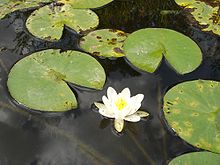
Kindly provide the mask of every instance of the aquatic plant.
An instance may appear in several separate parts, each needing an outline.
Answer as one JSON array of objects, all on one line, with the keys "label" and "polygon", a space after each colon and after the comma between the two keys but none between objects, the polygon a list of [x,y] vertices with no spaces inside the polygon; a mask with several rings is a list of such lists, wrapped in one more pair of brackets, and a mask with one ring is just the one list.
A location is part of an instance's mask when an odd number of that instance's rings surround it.
[{"label": "aquatic plant", "polygon": [[213,153],[209,152],[195,152],[193,153],[188,153],[180,156],[172,160],[169,164],[170,165],[191,165],[193,164],[198,165],[196,164],[201,165],[218,165],[220,161],[220,155],[218,154]]},{"label": "aquatic plant", "polygon": [[27,20],[26,23],[28,29],[30,33],[39,38],[49,40],[59,40],[61,37],[63,32],[64,26],[67,26],[73,29],[78,32],[81,32],[94,29],[98,26],[99,22],[98,16],[92,11],[88,9],[76,9],[69,5],[55,6],[50,6],[48,5],[34,11]]},{"label": "aquatic plant", "polygon": [[0,19],[4,17],[8,14],[14,11],[22,9],[25,9],[38,6],[48,3],[52,2],[54,0],[21,0],[23,1],[16,0],[18,1],[14,0],[1,0],[0,5]]},{"label": "aquatic plant", "polygon": [[92,11],[87,8],[96,8],[104,5],[111,2],[113,0],[58,0],[57,2],[39,9],[33,12],[29,18],[26,23],[28,30],[34,35],[40,38],[50,40],[59,40],[62,35],[62,33],[65,25],[73,29],[78,32],[81,32],[90,31],[98,26],[99,22],[98,16]]},{"label": "aquatic plant", "polygon": [[167,61],[178,73],[183,74],[191,72],[199,66],[202,60],[202,54],[200,49],[196,43],[188,37],[182,34],[172,30],[160,28],[145,28],[147,29],[142,29],[134,32],[128,36],[128,37],[125,41],[123,48],[127,58],[130,62],[132,64],[138,68],[151,73],[155,71],[159,66],[161,62],[163,57],[165,57]]},{"label": "aquatic plant", "polygon": [[[91,11],[90,8],[96,8],[105,5],[113,0],[58,0],[32,1],[26,0],[22,1],[3,0],[0,5],[0,18],[3,18],[7,13],[24,8],[35,7],[41,7],[34,11],[27,20],[26,24],[29,31],[36,37],[46,40],[59,40],[62,35],[64,26],[67,26],[84,35],[78,40],[81,50],[96,56],[103,57],[122,57],[129,60],[131,66],[134,66],[146,72],[155,73],[164,57],[169,66],[179,74],[184,74],[189,73],[196,69],[200,64],[202,60],[202,54],[200,49],[196,43],[188,37],[174,30],[158,28],[148,28],[139,30],[129,34],[120,30],[108,29],[101,29],[90,32],[98,26],[99,20],[95,12]],[[72,51],[62,52],[59,50],[46,50],[34,53],[17,62],[11,69],[7,81],[8,89],[12,97],[20,104],[30,109],[45,112],[63,112],[74,109],[78,107],[77,97],[74,93],[74,88],[78,86],[100,90],[103,88],[106,78],[105,72],[103,68],[97,60],[88,54],[77,51]],[[219,101],[220,89],[219,82],[203,80],[196,80],[194,81],[181,83],[170,89],[166,94],[164,98],[164,112],[166,120],[174,132],[193,146],[213,152],[220,153],[220,106]],[[112,87],[107,88],[107,96],[102,97],[103,103],[95,102],[98,112],[105,118],[114,120],[114,127],[117,132],[122,132],[124,128],[124,122],[138,122],[143,117],[149,116],[148,112],[139,110],[145,95],[141,94],[131,97],[130,89],[126,88],[118,94]],[[215,0],[211,2],[198,0],[176,0],[176,2],[187,9],[199,23],[204,31],[211,31],[219,35],[219,0]],[[170,162],[171,165],[191,163],[189,164],[215,164],[219,162],[219,155],[208,152],[200,152],[183,155]],[[93,155],[97,155],[93,151],[82,145],[83,150]],[[143,147],[135,142],[138,147]],[[140,15],[142,9],[140,4]],[[9,109],[14,109],[9,106]]]},{"label": "aquatic plant", "polygon": [[124,42],[127,37],[128,34],[124,32],[119,30],[109,29],[102,29],[100,30],[96,30],[81,38],[80,43],[80,47],[86,51],[92,54],[97,56],[108,57],[120,57],[125,56],[122,46],[123,46]]},{"label": "aquatic plant", "polygon": [[[17,10],[30,8],[31,7],[38,7],[38,6],[42,7],[33,12],[28,19],[26,24],[28,29],[31,33],[39,38],[50,40],[58,40],[62,35],[64,25],[68,26],[78,32],[86,31],[93,29],[98,26],[99,21],[97,15],[92,11],[87,8],[96,8],[104,5],[111,2],[113,0],[53,0],[28,0],[20,1],[6,0],[2,0],[0,4],[0,19],[2,18],[7,14]],[[47,4],[47,6],[43,6]]]},{"label": "aquatic plant", "polygon": [[193,16],[193,19],[189,18],[190,21],[194,24],[198,24],[200,28],[204,31],[210,31],[218,35],[220,35],[220,1],[218,0],[205,1],[201,0],[175,0],[177,4],[183,7],[184,7],[185,11]]},{"label": "aquatic plant", "polygon": [[132,122],[136,122],[140,121],[141,117],[146,117],[150,114],[144,111],[138,111],[138,110],[141,106],[141,102],[142,102],[144,98],[144,94],[138,94],[132,97],[129,88],[127,88],[123,89],[118,95],[117,93],[112,87],[108,87],[107,92],[107,97],[105,96],[101,97],[104,104],[96,102],[94,103],[98,108],[101,115],[108,118],[114,118],[114,128],[119,132],[123,131],[124,125],[124,120],[127,121]]},{"label": "aquatic plant", "polygon": [[72,6],[72,7],[76,9],[83,8],[81,9],[95,8],[100,7],[109,3],[113,1],[114,0],[21,0],[1,0],[0,5],[0,19],[4,17],[6,15],[12,12],[17,10],[40,6],[47,4],[53,3],[68,4]]},{"label": "aquatic plant", "polygon": [[67,83],[71,83],[82,86],[90,88],[98,89],[102,89],[105,82],[105,74],[104,70],[100,64],[92,57],[86,54],[75,51],[69,51],[61,53],[60,54],[60,50],[47,50],[38,52],[24,58],[16,63],[11,70],[9,74],[8,82],[7,83],[9,91],[11,95],[17,102],[26,106],[31,109],[43,111],[51,111],[56,112],[61,111],[65,111],[77,108],[77,102],[74,94],[71,90]]},{"label": "aquatic plant", "polygon": [[164,111],[165,117],[168,122],[173,129],[178,135],[189,143],[199,148],[205,149],[213,152],[220,153],[220,104],[219,100],[220,92],[220,83],[215,81],[201,80],[195,80],[193,81],[185,82],[177,85],[170,89],[166,94],[164,98]]}]

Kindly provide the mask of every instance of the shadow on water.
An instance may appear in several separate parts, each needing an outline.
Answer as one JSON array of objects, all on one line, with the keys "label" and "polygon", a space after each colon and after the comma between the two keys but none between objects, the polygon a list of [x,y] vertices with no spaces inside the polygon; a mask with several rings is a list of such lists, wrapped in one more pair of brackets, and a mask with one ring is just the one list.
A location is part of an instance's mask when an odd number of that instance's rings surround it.
[{"label": "shadow on water", "polygon": [[[172,0],[115,0],[114,2],[102,8],[94,10],[100,16],[100,23],[99,28],[111,28],[123,30],[127,32],[132,32],[139,29],[149,27],[160,27],[173,29],[183,33],[195,40],[201,48],[203,52],[203,62],[200,67],[190,74],[182,75],[178,75],[168,64],[164,58],[155,74],[150,74],[142,72],[130,65],[123,57],[116,60],[102,59],[97,58],[104,68],[107,75],[107,80],[103,90],[99,91],[84,89],[80,87],[69,84],[76,94],[79,102],[79,108],[75,110],[59,115],[38,114],[25,110],[25,108],[15,103],[8,93],[6,84],[9,71],[15,62],[34,52],[45,49],[52,48],[66,50],[70,49],[79,50],[78,41],[80,36],[66,27],[61,40],[53,43],[34,38],[27,30],[24,26],[24,22],[30,12],[15,12],[10,14],[0,21],[0,34],[1,38],[0,43],[0,95],[0,165],[68,165],[72,164],[77,165],[93,164],[108,165],[114,164],[155,165],[161,165],[166,164],[173,158],[179,155],[187,152],[200,150],[191,146],[178,137],[169,126],[164,118],[162,107],[163,96],[167,90],[176,84],[185,81],[196,79],[210,79],[220,81],[220,57],[219,38],[211,34],[202,32],[188,24],[183,12],[179,8]],[[149,119],[136,123],[126,123],[125,130],[122,134],[117,135],[112,128],[112,120],[104,119],[94,110],[93,102],[97,101],[101,101],[101,97],[106,94],[106,90],[110,85],[119,91],[128,86],[134,95],[142,92],[145,96],[141,109],[148,111],[150,115]],[[168,10],[176,11],[166,14]]]}]

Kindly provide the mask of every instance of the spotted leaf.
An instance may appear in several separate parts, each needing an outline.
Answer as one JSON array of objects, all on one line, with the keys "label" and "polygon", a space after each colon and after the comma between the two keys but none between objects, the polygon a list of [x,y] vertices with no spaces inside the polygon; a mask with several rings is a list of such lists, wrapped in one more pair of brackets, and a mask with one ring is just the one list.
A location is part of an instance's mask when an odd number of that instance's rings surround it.
[{"label": "spotted leaf", "polygon": [[64,26],[65,25],[73,29],[78,32],[81,32],[93,29],[98,26],[99,20],[97,15],[92,11],[88,9],[75,9],[71,6],[69,5],[65,5],[61,6],[45,6],[33,12],[26,22],[27,27],[30,33],[31,33],[39,38],[49,40],[57,40],[61,38],[63,32]]},{"label": "spotted leaf", "polygon": [[124,56],[124,54],[122,46],[124,42],[124,41],[127,37],[127,35],[125,32],[118,30],[107,29],[103,29],[101,30],[97,30],[92,32],[85,36],[86,37],[81,38],[80,45],[84,50],[94,55],[106,57],[120,57]]},{"label": "spotted leaf", "polygon": [[[200,0],[175,0],[178,5],[182,6],[189,15],[189,19],[193,24],[198,25],[204,31],[210,31],[216,34],[220,35],[220,1],[218,0],[212,0],[208,1]],[[194,16],[193,17],[193,19],[191,19],[190,15]]]},{"label": "spotted leaf", "polygon": [[191,144],[199,148],[205,149],[214,152],[220,153],[220,100],[220,83],[215,81],[201,80],[191,81],[182,83],[175,86],[168,91],[165,96],[164,101],[164,113],[167,120],[171,127],[176,131],[179,136]]}]

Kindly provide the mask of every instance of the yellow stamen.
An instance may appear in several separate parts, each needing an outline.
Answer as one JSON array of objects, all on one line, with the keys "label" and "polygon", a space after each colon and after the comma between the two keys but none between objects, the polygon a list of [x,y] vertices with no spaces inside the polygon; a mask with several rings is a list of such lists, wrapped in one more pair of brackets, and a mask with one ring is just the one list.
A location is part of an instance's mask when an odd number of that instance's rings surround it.
[{"label": "yellow stamen", "polygon": [[121,110],[127,106],[127,102],[122,98],[118,98],[115,102],[115,104],[119,111],[120,110]]}]

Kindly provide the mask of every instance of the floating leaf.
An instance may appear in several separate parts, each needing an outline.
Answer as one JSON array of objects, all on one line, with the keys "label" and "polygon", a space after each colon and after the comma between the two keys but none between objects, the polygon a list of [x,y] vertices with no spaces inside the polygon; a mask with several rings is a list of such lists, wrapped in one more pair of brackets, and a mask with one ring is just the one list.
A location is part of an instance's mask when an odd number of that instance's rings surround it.
[{"label": "floating leaf", "polygon": [[15,100],[24,105],[32,109],[44,111],[64,111],[76,108],[77,106],[77,102],[75,96],[70,89],[66,83],[68,82],[87,87],[97,89],[101,89],[105,81],[105,73],[101,65],[93,58],[86,54],[75,51],[70,51],[59,53],[59,50],[45,50],[34,54],[24,58],[14,65],[10,72],[8,82],[8,88],[11,95]]},{"label": "floating leaf", "polygon": [[168,122],[171,126],[177,133],[182,138],[191,144],[197,147],[215,152],[220,153],[220,100],[220,82],[201,80],[197,80],[179,84],[169,90],[165,96],[164,101],[164,108],[165,116]]},{"label": "floating leaf", "polygon": [[90,33],[86,36],[82,38],[80,42],[80,46],[86,51],[93,54],[94,55],[108,57],[120,57],[124,56],[124,54],[122,48],[124,41],[127,37],[127,35],[125,32],[117,30],[107,29],[103,29],[101,30],[97,30]]},{"label": "floating leaf", "polygon": [[203,1],[201,0],[175,0],[178,5],[182,6],[187,9],[188,12],[191,13],[195,20],[199,22],[198,23],[201,27],[203,31],[211,31],[216,34],[220,35],[220,1],[218,0]]},{"label": "floating leaf", "polygon": [[129,35],[127,39],[125,40],[124,49],[126,56],[131,63],[135,66],[143,70],[151,73],[155,71],[158,67],[162,59],[163,55],[164,55],[169,64],[178,72],[181,74],[189,73],[190,72],[200,65],[202,58],[202,54],[200,49],[195,42],[188,37],[182,34],[172,30],[159,28],[148,28],[146,29],[142,29],[135,32]]},{"label": "floating leaf", "polygon": [[74,9],[69,5],[64,5],[62,6],[55,6],[53,7],[49,6],[45,6],[33,12],[29,18],[28,19],[26,23],[28,30],[34,35],[40,38],[50,40],[57,40],[61,38],[64,26],[65,25],[79,32],[83,31],[90,30],[98,26],[99,21],[98,17],[93,11],[86,9],[83,10],[79,9]]},{"label": "floating leaf", "polygon": [[69,4],[73,6],[75,8],[97,8],[107,4],[113,1],[114,0],[58,0],[58,2],[65,4]]},{"label": "floating leaf", "polygon": [[169,163],[169,165],[219,165],[220,159],[220,155],[218,154],[213,153],[209,152],[196,152],[194,153],[190,153],[183,155],[180,156],[176,158]]},{"label": "floating leaf", "polygon": [[51,2],[54,0],[21,0],[23,1],[19,0],[1,0],[0,5],[0,19],[4,17],[5,15],[17,10],[24,9],[32,7],[39,6],[39,4]]}]

